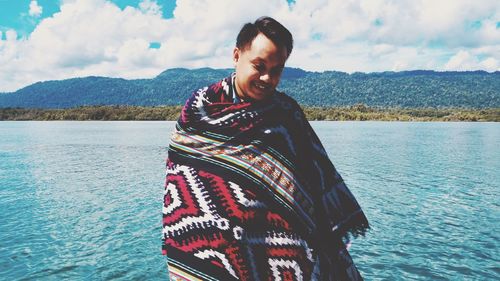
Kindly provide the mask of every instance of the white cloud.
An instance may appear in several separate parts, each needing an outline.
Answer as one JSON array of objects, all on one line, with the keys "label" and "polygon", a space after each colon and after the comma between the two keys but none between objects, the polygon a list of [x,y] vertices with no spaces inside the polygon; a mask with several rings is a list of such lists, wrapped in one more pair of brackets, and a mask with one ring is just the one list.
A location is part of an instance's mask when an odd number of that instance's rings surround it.
[{"label": "white cloud", "polygon": [[162,7],[154,0],[144,0],[140,2],[139,5],[140,10],[144,12],[144,13],[156,15],[161,15],[162,11]]},{"label": "white cloud", "polygon": [[480,62],[481,66],[479,69],[483,69],[487,71],[494,71],[499,69],[500,68],[499,61],[496,59],[492,57],[490,57]]},{"label": "white cloud", "polygon": [[386,55],[392,53],[398,49],[393,45],[387,44],[377,44],[373,46],[372,45],[372,50],[371,54],[375,57]]},{"label": "white cloud", "polygon": [[[151,65],[145,66],[148,62],[155,67],[155,62],[151,57],[150,42],[157,42],[168,36],[168,20],[162,19],[160,15],[129,7],[123,10],[111,3],[103,0],[78,0],[64,2],[60,11],[49,18],[43,19],[30,36],[31,37],[13,42],[8,39],[0,48],[0,61],[9,67],[0,68],[0,78],[9,73],[17,73],[16,78],[0,84],[4,90],[12,90],[40,80],[53,79],[61,79],[83,75],[100,75],[130,78],[157,74],[165,67],[156,65],[154,74],[150,69]],[[7,33],[8,38],[13,37]]]},{"label": "white cloud", "polygon": [[[63,79],[78,76],[97,75],[128,78],[146,78],[155,76],[165,69],[175,67],[232,67],[231,53],[237,33],[243,24],[263,15],[272,16],[287,26],[294,35],[295,46],[288,65],[311,70],[335,70],[351,72],[360,71],[368,72],[375,71],[419,69],[454,70],[484,69],[490,71],[499,70],[500,52],[500,10],[497,0],[368,0],[297,0],[290,7],[286,0],[252,0],[242,1],[220,0],[178,0],[173,19],[162,19],[162,9],[156,0],[142,0],[137,8],[127,7],[122,10],[108,0],[62,0],[60,11],[52,16],[41,20],[29,37],[19,39],[13,30],[4,31],[5,39],[0,41],[0,91],[12,91],[40,80]],[[35,0],[29,5],[33,16],[41,13],[41,8]],[[149,47],[153,41],[161,44],[157,50]]]},{"label": "white cloud", "polygon": [[492,57],[488,57],[481,60],[468,51],[461,50],[453,56],[450,59],[446,64],[444,68],[447,70],[470,71],[474,70],[478,70],[495,71],[499,69],[499,62],[497,58]]},{"label": "white cloud", "polygon": [[447,63],[446,62],[445,69],[450,70],[455,70],[459,69],[464,70],[471,70],[473,65],[477,65],[477,61],[469,52],[465,51],[459,51],[457,54],[450,58],[450,59]]},{"label": "white cloud", "polygon": [[42,13],[43,9],[42,6],[38,5],[38,3],[36,0],[32,0],[30,3],[29,8],[29,15],[35,17],[39,17]]},{"label": "white cloud", "polygon": [[5,32],[6,37],[6,41],[8,42],[12,42],[16,41],[17,37],[17,32],[14,30],[10,29]]}]

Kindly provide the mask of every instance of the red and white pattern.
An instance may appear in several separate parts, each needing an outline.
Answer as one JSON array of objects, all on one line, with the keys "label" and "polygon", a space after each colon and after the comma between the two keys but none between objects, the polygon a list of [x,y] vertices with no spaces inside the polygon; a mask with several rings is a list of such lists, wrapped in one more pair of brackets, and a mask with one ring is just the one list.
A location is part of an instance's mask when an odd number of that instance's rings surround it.
[{"label": "red and white pattern", "polygon": [[[232,76],[193,93],[184,106],[169,146],[163,212],[163,251],[168,257],[168,263],[176,277],[191,280],[322,280],[362,280],[341,239],[349,234],[363,234],[368,227],[368,222],[358,203],[329,159],[320,141],[297,103],[285,94],[277,92],[264,102],[235,100]],[[310,248],[314,244],[314,253]]]},{"label": "red and white pattern", "polygon": [[303,274],[310,274],[314,260],[312,253],[306,241],[293,232],[289,223],[282,216],[272,212],[265,204],[257,199],[250,189],[246,189],[231,181],[225,181],[217,175],[203,171],[198,171],[190,167],[169,163],[167,170],[167,181],[164,194],[163,219],[164,226],[163,230],[167,254],[170,247],[190,254],[195,258],[209,262],[214,266],[223,268],[231,275],[240,280],[275,280],[279,275],[282,280],[303,280]]}]

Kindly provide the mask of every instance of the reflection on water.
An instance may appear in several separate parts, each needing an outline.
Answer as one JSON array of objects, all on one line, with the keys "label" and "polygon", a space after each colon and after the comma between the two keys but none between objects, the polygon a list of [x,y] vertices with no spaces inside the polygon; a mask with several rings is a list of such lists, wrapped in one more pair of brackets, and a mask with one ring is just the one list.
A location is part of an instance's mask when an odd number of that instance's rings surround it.
[{"label": "reflection on water", "polygon": [[[161,255],[161,196],[163,187],[165,151],[174,122],[0,122],[0,225],[0,279],[71,279],[166,280],[164,259]],[[314,122],[313,125],[338,169],[364,209],[373,227],[366,237],[355,240],[351,252],[356,263],[367,280],[404,280],[408,279],[441,280],[469,279],[496,280],[500,279],[499,244],[500,199],[498,193],[500,162],[500,126],[495,123],[409,123],[387,122]]]},{"label": "reflection on water", "polygon": [[373,228],[366,237],[355,241],[351,251],[365,277],[370,280],[383,279],[387,280],[404,279],[443,280],[470,279],[496,280],[500,277],[499,256],[499,226],[496,222],[500,221],[500,199],[498,193],[500,162],[500,125],[493,123],[429,123],[343,122],[332,124],[324,122],[314,126],[320,135],[336,166],[364,208]]}]

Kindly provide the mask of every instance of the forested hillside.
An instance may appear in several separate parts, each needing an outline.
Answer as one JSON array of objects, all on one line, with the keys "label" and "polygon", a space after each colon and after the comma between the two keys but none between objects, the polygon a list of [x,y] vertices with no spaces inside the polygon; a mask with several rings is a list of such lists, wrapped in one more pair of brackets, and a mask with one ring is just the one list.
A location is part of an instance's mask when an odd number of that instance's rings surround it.
[{"label": "forested hillside", "polygon": [[[450,107],[473,108],[500,108],[500,72],[490,73],[482,71],[468,72],[450,72],[416,71],[372,73],[348,73],[330,71],[324,72],[310,72],[293,68],[285,68],[279,89],[293,97],[301,104],[308,106],[348,106],[356,104],[379,107],[392,107],[415,108],[430,107],[437,108]],[[68,108],[95,105],[128,105],[143,106],[182,105],[192,91],[216,81],[230,74],[232,69],[217,69],[203,68],[194,70],[182,69],[169,69],[152,79],[127,80],[115,78],[97,77],[76,78],[58,81],[39,82],[12,93],[0,93],[0,107],[45,108]]]},{"label": "forested hillside", "polygon": [[303,104],[318,106],[365,104],[371,106],[394,107],[443,107],[494,108],[500,106],[500,72],[490,73],[480,71],[474,72],[445,72],[423,71],[407,71],[409,72],[359,73],[350,74],[339,72],[329,72],[306,74],[304,78],[285,81],[282,85],[282,90],[289,93]]}]

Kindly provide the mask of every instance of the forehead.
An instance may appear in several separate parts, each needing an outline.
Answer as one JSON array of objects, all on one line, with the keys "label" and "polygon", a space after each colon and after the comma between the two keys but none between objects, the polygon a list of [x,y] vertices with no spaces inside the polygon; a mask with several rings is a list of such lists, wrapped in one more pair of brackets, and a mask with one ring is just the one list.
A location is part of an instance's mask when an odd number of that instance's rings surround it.
[{"label": "forehead", "polygon": [[287,59],[287,52],[285,47],[279,47],[263,34],[259,33],[254,39],[249,46],[244,49],[244,54],[248,56],[250,60],[263,61],[267,63],[278,64],[284,64]]}]

